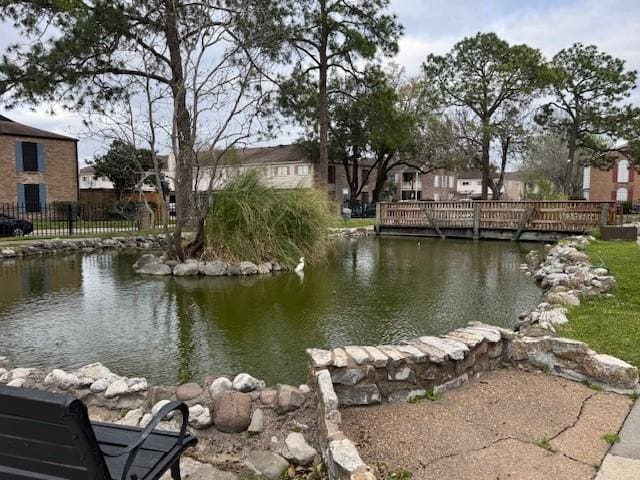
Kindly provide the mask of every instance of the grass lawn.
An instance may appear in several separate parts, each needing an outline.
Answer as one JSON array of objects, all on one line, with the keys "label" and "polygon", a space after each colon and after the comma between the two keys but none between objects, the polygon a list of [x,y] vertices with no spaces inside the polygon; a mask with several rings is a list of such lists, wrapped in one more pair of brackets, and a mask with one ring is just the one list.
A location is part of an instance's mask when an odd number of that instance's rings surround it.
[{"label": "grass lawn", "polygon": [[568,315],[570,322],[559,329],[559,334],[585,341],[592,349],[618,357],[640,368],[640,245],[634,242],[606,242],[598,241],[590,245],[586,251],[591,257],[592,263],[597,266],[603,262],[618,282],[613,298],[602,297],[594,300],[585,301],[578,307],[571,309]]},{"label": "grass lawn", "polygon": [[338,218],[333,222],[332,227],[337,228],[352,228],[372,226],[375,225],[375,218],[353,218],[346,221],[340,218]]}]

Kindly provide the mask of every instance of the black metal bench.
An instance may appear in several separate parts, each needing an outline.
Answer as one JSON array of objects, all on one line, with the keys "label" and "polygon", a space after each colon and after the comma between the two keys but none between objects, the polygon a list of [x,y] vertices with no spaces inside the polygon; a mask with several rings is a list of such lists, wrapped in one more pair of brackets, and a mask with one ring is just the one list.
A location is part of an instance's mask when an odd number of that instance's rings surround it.
[{"label": "black metal bench", "polygon": [[[106,423],[90,422],[86,406],[79,400],[69,396],[42,391],[0,386],[0,480],[62,480],[148,480],[157,479],[169,469],[174,480],[180,480],[179,459],[184,450],[196,444],[197,439],[187,433],[188,409],[184,403],[170,402],[161,409],[144,429]],[[182,414],[182,424],[179,432],[153,430],[167,414],[176,409]]]}]

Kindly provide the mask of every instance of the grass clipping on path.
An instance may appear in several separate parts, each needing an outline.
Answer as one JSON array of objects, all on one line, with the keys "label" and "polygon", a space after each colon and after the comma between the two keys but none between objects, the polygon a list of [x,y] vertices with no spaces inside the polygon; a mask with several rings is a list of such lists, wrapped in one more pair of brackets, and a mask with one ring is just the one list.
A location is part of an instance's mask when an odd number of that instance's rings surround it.
[{"label": "grass clipping on path", "polygon": [[207,258],[237,262],[242,261],[251,261],[257,263],[274,259],[287,268],[293,268],[298,262],[300,257],[313,264],[322,262],[327,256],[330,242],[327,233],[334,217],[332,205],[324,192],[310,188],[300,188],[289,190],[278,190],[261,184],[258,173],[250,170],[234,178],[223,190],[216,194],[207,217],[205,232],[205,254]]},{"label": "grass clipping on path", "polygon": [[595,242],[588,247],[586,251],[590,256],[592,263],[597,266],[602,262],[616,279],[617,285],[612,298],[602,296],[591,300],[586,300],[579,306],[571,309],[568,313],[569,323],[558,330],[559,334],[581,340],[589,344],[592,349],[618,357],[640,368],[640,246],[634,242],[610,241],[612,242]]}]

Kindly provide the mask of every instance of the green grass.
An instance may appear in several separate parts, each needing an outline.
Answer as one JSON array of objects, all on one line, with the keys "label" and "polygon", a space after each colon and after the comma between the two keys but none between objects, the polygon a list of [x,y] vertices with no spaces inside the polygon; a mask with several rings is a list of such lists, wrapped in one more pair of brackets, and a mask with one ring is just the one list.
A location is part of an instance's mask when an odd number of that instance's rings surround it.
[{"label": "green grass", "polygon": [[336,228],[349,228],[366,227],[375,225],[376,221],[374,218],[353,218],[345,221],[341,218],[336,218],[332,223],[331,227]]},{"label": "green grass", "polygon": [[555,450],[551,445],[549,440],[547,437],[543,437],[535,441],[535,444],[539,447],[551,452],[555,452]]},{"label": "green grass", "polygon": [[216,195],[209,211],[205,227],[205,253],[208,258],[217,258],[230,261],[251,261],[257,263],[270,260],[276,260],[288,268],[294,267],[302,256],[309,263],[320,263],[325,260],[331,241],[328,237],[327,233],[334,216],[335,208],[329,201],[325,192],[314,189],[296,189],[282,192],[262,184],[257,173],[251,170],[233,179],[223,190]]},{"label": "green grass", "polygon": [[421,400],[426,399],[430,401],[438,401],[441,397],[441,392],[437,391],[432,388],[428,390],[423,394],[419,394],[413,395],[407,399],[407,403],[411,403],[412,404],[416,403]]},{"label": "green grass", "polygon": [[581,305],[572,309],[568,313],[569,323],[557,330],[559,334],[581,340],[589,344],[591,348],[601,353],[606,353],[622,359],[640,368],[640,245],[633,242],[609,241],[610,242],[598,241],[591,244],[586,251],[590,256],[594,265],[603,264],[617,280],[617,286],[613,297],[609,298],[602,296],[592,300],[583,301]]},{"label": "green grass", "polygon": [[610,434],[605,434],[602,438],[606,443],[610,445],[614,445],[615,443],[619,443],[621,439],[619,435],[614,433],[608,433]]}]

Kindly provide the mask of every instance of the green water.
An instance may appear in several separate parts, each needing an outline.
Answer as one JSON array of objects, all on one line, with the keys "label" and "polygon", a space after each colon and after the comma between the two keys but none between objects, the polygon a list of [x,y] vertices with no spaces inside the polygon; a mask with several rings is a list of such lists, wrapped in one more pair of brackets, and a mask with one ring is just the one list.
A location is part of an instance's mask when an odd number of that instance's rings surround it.
[{"label": "green water", "polygon": [[535,307],[541,297],[537,286],[517,269],[531,245],[503,242],[483,242],[425,239],[373,239],[339,241],[335,258],[323,268],[308,268],[303,279],[294,273],[245,278],[152,278],[135,275],[131,267],[139,253],[100,253],[42,257],[0,262],[0,355],[9,355],[17,365],[70,368],[99,360],[121,375],[145,376],[153,383],[174,383],[187,380],[201,381],[206,374],[222,374],[246,371],[270,383],[296,383],[306,380],[305,348],[358,344],[382,344],[424,334],[441,334],[474,320],[507,326],[513,324],[519,312]]}]

